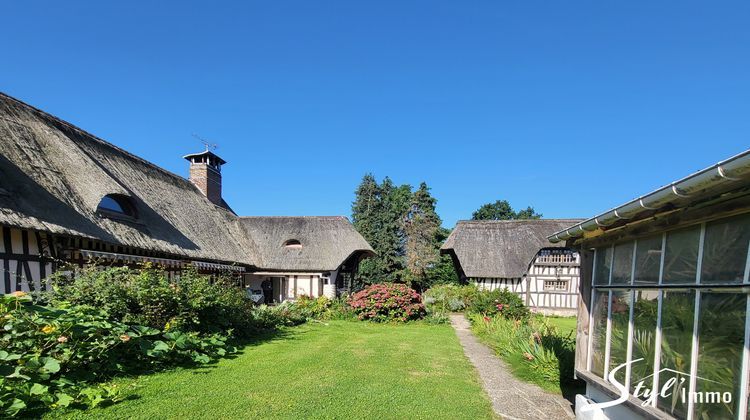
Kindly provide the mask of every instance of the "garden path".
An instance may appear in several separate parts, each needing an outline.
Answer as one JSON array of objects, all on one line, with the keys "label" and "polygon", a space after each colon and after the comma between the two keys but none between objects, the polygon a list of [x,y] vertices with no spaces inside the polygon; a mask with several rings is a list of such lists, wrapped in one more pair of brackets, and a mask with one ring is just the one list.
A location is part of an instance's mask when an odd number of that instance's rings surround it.
[{"label": "garden path", "polygon": [[481,379],[483,387],[491,400],[494,411],[504,419],[563,419],[575,417],[569,401],[561,396],[547,393],[536,385],[524,382],[514,377],[507,365],[488,347],[480,342],[470,331],[470,324],[463,314],[451,314],[450,320],[467,357],[477,370]]}]

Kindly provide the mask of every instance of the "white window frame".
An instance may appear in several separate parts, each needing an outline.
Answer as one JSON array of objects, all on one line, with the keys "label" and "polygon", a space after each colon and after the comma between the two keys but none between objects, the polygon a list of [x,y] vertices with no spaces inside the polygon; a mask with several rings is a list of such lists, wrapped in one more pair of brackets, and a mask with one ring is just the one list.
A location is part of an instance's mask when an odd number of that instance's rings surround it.
[{"label": "white window frame", "polygon": [[[598,247],[594,249],[592,276],[590,281],[591,285],[589,323],[589,338],[587,348],[586,369],[591,373],[593,354],[594,305],[597,292],[607,291],[608,300],[606,333],[605,338],[604,380],[608,381],[610,366],[612,322],[612,274],[615,263],[614,242],[606,247]],[[742,353],[739,401],[736,418],[740,420],[749,420],[747,415],[750,393],[750,294],[746,298],[746,312],[743,353]],[[662,337],[662,314],[664,294],[664,272],[667,237],[668,231],[662,233],[661,253],[657,286],[657,322],[655,336],[654,367],[652,390],[658,390]],[[702,287],[690,288],[690,283],[684,286],[695,292],[694,313],[691,352],[690,378],[688,395],[695,393],[698,364],[700,307]],[[635,280],[636,257],[638,240],[634,239],[630,283],[621,289],[630,290],[630,306],[627,337],[627,361],[632,360],[632,353],[634,326],[634,308],[636,296],[636,287]],[[596,285],[597,259],[599,251],[608,248],[611,256],[608,279],[607,284]],[[703,221],[700,225],[700,231],[696,271],[695,286],[701,286],[702,267],[707,223]],[[750,242],[747,247],[747,254],[743,282],[737,285],[747,287],[750,283]],[[693,420],[695,404],[693,398],[688,398],[687,419]],[[631,369],[629,364],[626,368],[625,388],[630,389]],[[657,409],[658,398],[654,398],[650,406]]]}]

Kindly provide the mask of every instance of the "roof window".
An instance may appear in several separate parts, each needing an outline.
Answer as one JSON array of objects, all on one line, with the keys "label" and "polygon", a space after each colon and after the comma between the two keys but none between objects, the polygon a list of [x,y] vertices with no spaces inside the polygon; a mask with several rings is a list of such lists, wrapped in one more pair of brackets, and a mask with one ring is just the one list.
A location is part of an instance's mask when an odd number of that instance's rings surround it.
[{"label": "roof window", "polygon": [[301,249],[302,245],[300,241],[296,239],[290,239],[284,242],[284,247],[288,249]]},{"label": "roof window", "polygon": [[107,216],[118,216],[136,219],[137,215],[133,201],[130,197],[118,194],[109,194],[104,196],[97,207],[97,212]]}]

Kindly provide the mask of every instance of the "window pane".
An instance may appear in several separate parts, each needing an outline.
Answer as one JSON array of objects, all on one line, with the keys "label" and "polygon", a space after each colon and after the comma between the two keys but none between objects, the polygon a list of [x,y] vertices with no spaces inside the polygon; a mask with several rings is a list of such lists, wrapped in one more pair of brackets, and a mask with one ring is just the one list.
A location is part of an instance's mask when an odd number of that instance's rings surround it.
[{"label": "window pane", "polygon": [[635,284],[657,284],[661,259],[662,236],[649,237],[651,238],[638,239],[636,246]]},{"label": "window pane", "polygon": [[631,364],[631,384],[630,389],[633,390],[638,382],[643,381],[643,389],[652,389],[655,351],[655,339],[658,310],[658,290],[636,290],[633,314],[634,331],[633,335],[632,360],[644,359]]},{"label": "window pane", "polygon": [[596,269],[594,281],[594,285],[604,285],[608,284],[609,280],[610,269],[612,261],[612,247],[607,247],[605,248],[598,248],[596,254]]},{"label": "window pane", "polygon": [[594,293],[593,316],[593,324],[591,328],[592,351],[591,372],[598,376],[603,378],[604,372],[604,368],[606,332],[608,309],[608,298],[609,292],[604,291]]},{"label": "window pane", "polygon": [[[612,371],[626,362],[627,350],[628,327],[629,319],[631,290],[612,290],[611,308],[611,334],[610,353],[609,370]],[[625,378],[626,370],[624,367],[615,372],[615,379],[621,384],[625,385]]]},{"label": "window pane", "polygon": [[750,242],[750,218],[747,214],[742,216],[730,218],[707,224],[704,243],[701,283],[739,283],[743,280],[747,258],[748,246]]},{"label": "window pane", "polygon": [[678,418],[685,418],[687,414],[687,401],[682,400],[683,389],[686,394],[689,388],[689,376],[691,361],[692,342],[694,318],[695,296],[695,291],[680,291],[664,290],[662,302],[661,337],[661,349],[659,383],[658,390],[665,388],[665,392],[660,395],[657,403],[659,408]]},{"label": "window pane", "polygon": [[663,284],[686,284],[695,283],[696,279],[697,262],[700,237],[700,225],[690,228],[667,233],[663,279]]},{"label": "window pane", "polygon": [[106,196],[102,198],[99,204],[98,208],[118,213],[125,214],[125,210],[123,208],[120,203],[110,196]]},{"label": "window pane", "polygon": [[624,243],[616,245],[614,249],[614,258],[611,284],[630,284],[632,269],[633,246],[633,242]]},{"label": "window pane", "polygon": [[[741,368],[744,337],[746,302],[746,295],[738,292],[712,292],[701,294],[699,326],[699,346],[696,391],[702,393],[703,403],[695,403],[695,418],[734,418],[739,405]],[[732,395],[731,402],[727,403],[708,402],[717,392],[721,394],[728,393]]]}]

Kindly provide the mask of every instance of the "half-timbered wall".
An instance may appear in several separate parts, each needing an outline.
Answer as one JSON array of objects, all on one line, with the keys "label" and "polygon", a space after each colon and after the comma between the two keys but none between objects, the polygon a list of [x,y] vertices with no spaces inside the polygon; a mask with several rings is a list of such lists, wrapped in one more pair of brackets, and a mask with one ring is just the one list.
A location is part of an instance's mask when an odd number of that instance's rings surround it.
[{"label": "half-timbered wall", "polygon": [[51,236],[44,233],[13,228],[0,226],[0,267],[2,274],[0,284],[0,293],[10,293],[16,291],[22,291],[26,292],[39,291],[49,288],[49,283],[44,279],[55,270],[56,254]]},{"label": "half-timbered wall", "polygon": [[574,313],[578,303],[578,286],[580,271],[580,259],[577,253],[564,249],[544,249],[536,256],[524,278],[475,278],[469,279],[483,290],[493,290],[501,288],[507,289],[517,294],[529,307],[543,312]]},{"label": "half-timbered wall", "polygon": [[[29,292],[47,290],[51,287],[47,278],[59,267],[70,264],[81,267],[94,263],[105,266],[128,266],[139,267],[143,263],[135,261],[131,258],[119,260],[103,258],[87,258],[82,250],[95,251],[139,257],[144,261],[151,259],[169,258],[169,256],[139,249],[103,243],[99,241],[82,238],[59,236],[37,231],[0,226],[0,295],[17,291]],[[163,269],[165,274],[170,280],[177,281],[184,267],[178,266],[155,264]],[[215,277],[224,270],[197,266],[197,272]],[[221,264],[205,263],[203,265],[219,265]],[[183,261],[186,267],[191,261]],[[237,272],[229,270],[237,277]]]}]

